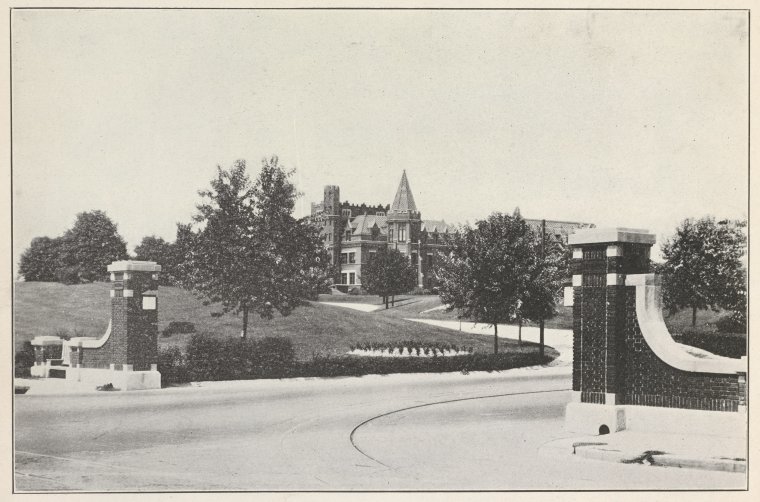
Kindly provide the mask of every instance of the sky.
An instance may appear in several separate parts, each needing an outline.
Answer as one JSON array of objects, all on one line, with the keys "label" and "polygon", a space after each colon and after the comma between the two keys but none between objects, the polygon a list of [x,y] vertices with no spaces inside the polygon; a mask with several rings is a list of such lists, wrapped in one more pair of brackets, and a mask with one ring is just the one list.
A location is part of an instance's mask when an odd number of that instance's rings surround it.
[{"label": "sky", "polygon": [[310,202],[321,202],[324,184],[340,185],[342,201],[391,204],[404,168],[423,219],[444,219],[450,223],[472,223],[495,211],[510,212],[518,205],[523,216],[650,229],[661,242],[686,217],[746,218],[748,201],[748,48],[746,11],[524,11],[52,10],[12,11],[13,252],[15,264],[34,236],[58,236],[73,225],[77,213],[100,209],[115,221],[131,252],[144,236],[155,235],[174,241],[177,222],[189,222],[200,199],[196,192],[209,186],[218,165],[228,169],[236,159],[246,159],[253,178],[264,156],[278,155],[282,164],[297,169],[293,179],[303,196],[297,205],[297,216],[309,214]]}]

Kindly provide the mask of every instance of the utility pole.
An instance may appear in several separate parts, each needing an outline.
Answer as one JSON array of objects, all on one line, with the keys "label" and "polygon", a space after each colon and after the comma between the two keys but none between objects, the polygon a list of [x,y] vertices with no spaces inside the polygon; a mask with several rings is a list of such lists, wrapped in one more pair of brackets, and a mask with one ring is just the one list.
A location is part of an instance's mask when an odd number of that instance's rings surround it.
[{"label": "utility pole", "polygon": [[[539,355],[541,360],[543,360],[544,354],[544,317],[542,313],[539,324],[539,345],[540,343],[539,351]],[[542,272],[545,265],[545,219],[542,219],[541,230],[541,244],[540,248],[541,256],[541,266]]]},{"label": "utility pole", "polygon": [[421,239],[418,239],[417,245],[418,245],[418,261],[417,265],[418,271],[418,286],[423,289],[424,285],[423,283],[422,260],[422,254]]}]

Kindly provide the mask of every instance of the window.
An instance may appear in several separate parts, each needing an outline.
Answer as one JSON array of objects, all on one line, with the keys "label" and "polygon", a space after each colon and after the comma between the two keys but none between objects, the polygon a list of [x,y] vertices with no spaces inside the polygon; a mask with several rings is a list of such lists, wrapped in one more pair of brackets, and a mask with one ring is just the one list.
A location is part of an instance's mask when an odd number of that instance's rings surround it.
[{"label": "window", "polygon": [[393,227],[389,227],[388,234],[388,241],[391,242],[393,241],[394,232],[393,231]]},{"label": "window", "polygon": [[351,252],[352,253],[348,253],[348,262],[351,263],[356,263],[355,258],[355,253]]},{"label": "window", "polygon": [[343,273],[341,274],[342,280],[342,284],[347,284],[348,282],[348,275],[347,273]]},{"label": "window", "polygon": [[432,268],[433,264],[433,255],[431,254],[427,254],[427,266],[429,269]]},{"label": "window", "polygon": [[347,241],[351,241],[351,230],[346,230],[345,235],[345,240]]},{"label": "window", "polygon": [[405,242],[406,240],[405,230],[406,230],[405,226],[401,226],[399,227],[398,236],[398,241],[401,242]]},{"label": "window", "polygon": [[370,251],[368,255],[368,262],[372,262],[375,257],[376,252],[372,251]]},{"label": "window", "polygon": [[347,261],[347,254],[345,253],[341,253],[340,258],[340,262],[341,264],[345,264]]},{"label": "window", "polygon": [[353,285],[354,283],[355,285],[355,272],[354,274],[353,272],[348,274],[349,278],[349,284]]}]

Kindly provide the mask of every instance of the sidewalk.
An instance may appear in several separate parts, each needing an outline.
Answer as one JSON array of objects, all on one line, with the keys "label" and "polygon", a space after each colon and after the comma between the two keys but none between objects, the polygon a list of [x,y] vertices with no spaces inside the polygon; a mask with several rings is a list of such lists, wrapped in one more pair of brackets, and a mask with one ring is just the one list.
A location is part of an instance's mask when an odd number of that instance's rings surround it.
[{"label": "sidewalk", "polygon": [[621,431],[613,434],[558,439],[543,445],[539,453],[543,455],[563,455],[568,456],[575,455],[588,459],[619,463],[635,463],[654,466],[689,468],[740,473],[745,473],[747,452],[745,439],[740,437],[657,433],[648,433],[633,431]]}]

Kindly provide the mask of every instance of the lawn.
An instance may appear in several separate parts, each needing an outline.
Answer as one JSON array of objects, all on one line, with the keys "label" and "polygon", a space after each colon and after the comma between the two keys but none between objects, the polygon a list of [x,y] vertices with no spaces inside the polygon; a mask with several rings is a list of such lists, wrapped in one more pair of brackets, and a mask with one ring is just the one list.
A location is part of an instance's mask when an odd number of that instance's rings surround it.
[{"label": "lawn", "polygon": [[[396,298],[396,305],[387,310],[383,309],[374,312],[374,314],[398,318],[419,318],[445,320],[457,320],[457,311],[447,312],[442,309],[429,311],[431,309],[442,306],[442,303],[437,295],[401,295]],[[663,316],[667,327],[672,334],[682,334],[685,329],[691,328],[691,309],[684,309],[672,315],[665,311]],[[556,317],[545,321],[545,328],[572,330],[573,313],[572,308],[558,305]],[[381,299],[374,295],[320,295],[320,301],[362,303],[382,305]],[[708,309],[697,311],[697,329],[710,329],[720,317],[727,314],[723,311],[716,312]],[[524,326],[535,326],[535,323],[526,322]]]},{"label": "lawn", "polygon": [[[414,313],[415,307],[409,302],[406,311],[364,313],[344,308],[311,303],[307,306],[296,309],[290,316],[264,320],[252,315],[249,324],[249,337],[279,336],[292,338],[298,359],[309,359],[313,354],[332,355],[344,354],[352,343],[373,341],[388,342],[408,340],[448,343],[475,347],[476,352],[489,353],[492,349],[492,338],[484,336],[468,334],[404,320],[403,317],[424,317]],[[107,327],[110,311],[109,283],[98,283],[68,286],[56,283],[17,282],[15,286],[14,313],[16,347],[38,335],[54,335],[63,331],[80,336],[101,336]],[[241,316],[226,314],[219,317],[210,316],[216,309],[211,306],[205,306],[189,292],[179,288],[161,287],[159,291],[159,333],[172,321],[185,321],[194,323],[197,331],[220,337],[238,337],[242,326]],[[175,334],[169,337],[159,336],[159,346],[184,346],[191,334]],[[524,343],[521,348],[514,341],[502,340],[501,347],[504,352],[530,352],[538,349],[535,345]],[[436,296],[407,297],[429,303],[438,301]],[[356,298],[335,296],[327,298]],[[557,354],[551,349],[548,354]]]},{"label": "lawn", "polygon": [[[435,309],[442,306],[441,298],[436,295],[401,295],[396,297],[396,305],[387,309],[376,310],[373,314],[399,318],[417,318],[443,320],[458,320],[457,311],[447,312],[443,309]],[[379,297],[371,295],[320,295],[319,301],[338,302],[363,303],[377,305],[383,305]],[[572,307],[557,306],[558,314],[553,318],[545,321],[545,327],[553,329],[572,329]],[[538,325],[526,321],[523,326],[531,326]],[[504,323],[508,325],[517,323]]]}]

